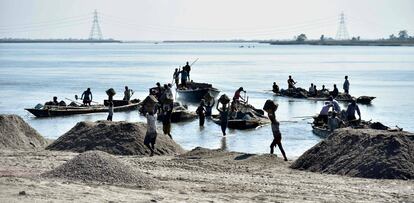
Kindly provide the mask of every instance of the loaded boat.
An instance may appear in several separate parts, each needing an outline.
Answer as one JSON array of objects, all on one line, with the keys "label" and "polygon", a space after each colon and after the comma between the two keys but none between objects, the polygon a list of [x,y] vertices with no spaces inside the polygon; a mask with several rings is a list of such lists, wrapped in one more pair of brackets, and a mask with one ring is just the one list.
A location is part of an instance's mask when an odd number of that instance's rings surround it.
[{"label": "loaded boat", "polygon": [[[81,106],[74,106],[68,105],[70,106],[47,105],[38,105],[34,108],[28,108],[24,109],[32,114],[37,117],[46,117],[65,116],[81,114],[100,113],[104,112],[108,112],[108,106],[100,104],[101,105]],[[137,99],[129,101],[119,100],[113,100],[114,106],[114,112],[131,111],[137,109],[141,102]],[[104,104],[107,104],[107,101],[104,101]]]},{"label": "loaded boat", "polygon": [[[299,88],[282,89],[280,92],[274,94],[277,96],[281,96],[293,98],[306,99],[316,101],[325,101],[329,99],[330,94],[328,90],[318,90],[317,94],[315,95],[311,95],[308,91],[304,89],[299,87]],[[355,97],[348,94],[343,93],[339,93],[335,100],[343,102],[350,102],[354,99],[357,103],[364,104],[369,104],[377,97],[369,96],[365,96]]]},{"label": "loaded boat", "polygon": [[205,83],[200,83],[192,82],[192,81],[187,83],[187,87],[184,87],[180,85],[176,90],[180,98],[180,99],[191,102],[200,102],[204,97],[208,92],[213,98],[217,97],[217,95],[221,92],[216,88],[214,88],[211,84]]},{"label": "loaded boat", "polygon": [[[228,120],[228,124],[227,127],[231,129],[237,129],[242,130],[249,129],[253,129],[270,123],[270,120],[265,116],[263,111],[259,109],[254,108],[252,105],[248,104],[240,104],[240,107],[238,111],[233,113],[229,113],[231,114]],[[213,115],[211,120],[215,123],[220,125],[221,121],[220,120],[220,116],[218,115]]]}]

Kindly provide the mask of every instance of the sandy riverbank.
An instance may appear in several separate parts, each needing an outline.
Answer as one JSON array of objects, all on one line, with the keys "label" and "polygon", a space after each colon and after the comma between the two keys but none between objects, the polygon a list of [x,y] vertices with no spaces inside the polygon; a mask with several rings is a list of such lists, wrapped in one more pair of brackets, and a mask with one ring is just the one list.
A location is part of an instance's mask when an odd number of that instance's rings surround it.
[{"label": "sandy riverbank", "polygon": [[[124,201],[129,202],[181,201],[190,202],[213,202],[236,201],[244,202],[283,201],[342,201],[353,202],[412,201],[414,197],[414,181],[365,179],[315,173],[295,170],[289,168],[291,161],[285,162],[281,159],[271,155],[251,155],[239,153],[216,151],[199,149],[180,156],[157,156],[153,157],[139,156],[116,156],[119,160],[158,180],[160,184],[154,189],[148,189],[132,186],[118,186],[102,184],[90,184],[52,179],[40,178],[39,175],[60,165],[74,157],[77,153],[50,151],[16,151],[4,150],[0,151],[0,202],[63,201],[92,202]],[[19,191],[25,191],[26,195],[19,195]]]}]

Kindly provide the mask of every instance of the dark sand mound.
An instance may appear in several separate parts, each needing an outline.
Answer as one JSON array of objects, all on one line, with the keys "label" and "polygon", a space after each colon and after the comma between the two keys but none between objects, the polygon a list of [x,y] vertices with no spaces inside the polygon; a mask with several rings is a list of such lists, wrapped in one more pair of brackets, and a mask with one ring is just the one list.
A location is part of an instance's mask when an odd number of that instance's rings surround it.
[{"label": "dark sand mound", "polygon": [[47,145],[47,141],[34,129],[29,125],[20,117],[16,115],[0,115],[0,149],[16,149],[20,150],[31,149],[42,149]]},{"label": "dark sand mound", "polygon": [[[142,123],[116,122],[99,121],[95,122],[78,122],[73,128],[63,135],[45,149],[52,150],[64,150],[78,152],[82,152],[90,150],[97,150],[104,151],[111,154],[122,155],[142,155],[149,154],[149,150],[143,143],[146,131],[146,124]],[[166,135],[158,134],[155,153],[161,155],[171,155],[183,153],[184,151],[179,145]]]},{"label": "dark sand mound", "polygon": [[146,187],[153,187],[155,184],[155,179],[146,176],[120,161],[114,156],[104,152],[98,151],[89,151],[79,155],[51,171],[42,174],[42,177],[67,179],[67,180],[87,182],[97,183],[120,184],[131,184]]},{"label": "dark sand mound", "polygon": [[414,179],[414,134],[402,131],[400,132],[393,132],[381,130],[344,128],[337,130],[327,138],[316,145],[306,152],[291,165],[292,168],[317,172],[352,176],[357,177],[385,179]]}]

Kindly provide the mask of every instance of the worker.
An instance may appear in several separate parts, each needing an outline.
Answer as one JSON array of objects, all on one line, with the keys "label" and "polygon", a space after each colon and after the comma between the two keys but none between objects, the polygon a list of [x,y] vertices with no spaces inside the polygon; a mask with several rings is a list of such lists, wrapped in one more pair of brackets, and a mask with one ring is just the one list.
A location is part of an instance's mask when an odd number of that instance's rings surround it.
[{"label": "worker", "polygon": [[188,80],[190,80],[190,76],[191,66],[190,66],[188,61],[187,60],[185,67],[184,65],[183,70],[187,72],[188,76]]},{"label": "worker", "polygon": [[113,116],[114,112],[114,105],[112,100],[109,100],[108,103],[108,114],[107,121],[112,121]]},{"label": "worker", "polygon": [[54,96],[53,99],[52,104],[55,105],[59,105],[59,103],[56,96]]},{"label": "worker", "polygon": [[280,89],[279,91],[279,86],[275,83],[277,82],[274,82],[272,87],[272,91],[277,94],[278,92],[279,94]]},{"label": "worker", "polygon": [[346,115],[347,121],[354,122],[356,120],[355,113],[356,111],[359,117],[358,122],[361,121],[361,113],[358,105],[357,105],[355,100],[351,100],[353,101],[348,105],[346,112]]},{"label": "worker", "polygon": [[219,111],[220,115],[220,124],[223,135],[224,136],[226,135],[226,131],[228,123],[228,111],[227,104],[223,104],[221,109],[219,109],[219,106],[218,108],[220,102],[218,102],[216,108]]},{"label": "worker", "polygon": [[124,96],[123,100],[126,101],[130,101],[131,97],[134,93],[134,92],[133,90],[128,88],[128,86],[125,86],[124,95]]},{"label": "worker", "polygon": [[318,116],[318,119],[322,120],[325,124],[326,123],[328,122],[329,112],[329,111],[332,106],[331,102],[325,102],[325,104],[322,108]]},{"label": "worker", "polygon": [[298,83],[293,80],[291,75],[289,75],[289,79],[287,81],[288,85],[288,89],[292,88],[295,89],[295,84]]},{"label": "worker", "polygon": [[154,111],[150,111],[146,114],[147,122],[147,129],[146,134],[144,140],[144,145],[148,147],[150,151],[150,156],[153,156],[154,154],[156,140],[157,136],[156,125],[156,116]]},{"label": "worker", "polygon": [[177,88],[178,88],[179,82],[179,76],[180,72],[179,74],[180,70],[177,68],[176,67],[174,74],[173,75],[173,79],[175,83],[176,87]]},{"label": "worker", "polygon": [[84,106],[89,105],[90,107],[91,103],[92,99],[93,99],[91,90],[89,89],[91,88],[87,88],[87,90],[83,92],[82,96],[81,94],[81,98],[83,101],[83,105],[86,105]]},{"label": "worker", "polygon": [[329,100],[333,107],[333,110],[336,112],[340,112],[341,110],[340,106],[337,100],[334,99],[332,95],[331,97],[330,95]]},{"label": "worker", "polygon": [[196,108],[196,112],[199,118],[199,125],[200,127],[204,126],[205,118],[206,111],[204,107],[205,104],[204,99],[202,99],[197,109]]},{"label": "worker", "polygon": [[348,80],[348,76],[345,76],[345,80],[343,86],[344,92],[347,94],[349,94],[349,90],[350,84]]},{"label": "worker", "polygon": [[160,99],[161,95],[162,97],[163,92],[163,88],[161,86],[159,82],[157,82],[156,85],[156,92],[157,90],[156,94],[156,98],[159,99]]},{"label": "worker", "polygon": [[309,96],[313,97],[314,96],[316,95],[314,85],[312,82],[311,85],[309,88]]},{"label": "worker", "polygon": [[336,112],[332,112],[332,115],[329,117],[328,122],[328,126],[330,131],[332,132],[336,129],[338,129],[341,125],[342,121],[336,116],[337,114]]},{"label": "worker", "polygon": [[246,100],[242,97],[241,96],[241,92],[245,92],[246,94],[246,91],[244,91],[243,87],[240,87],[239,89],[235,91],[233,98],[233,101],[235,101],[239,102],[240,100],[244,101]]},{"label": "worker", "polygon": [[189,81],[189,75],[187,71],[183,69],[183,71],[182,69],[179,73],[181,74],[181,87],[187,88],[187,78]]},{"label": "worker", "polygon": [[335,98],[338,96],[339,92],[337,87],[335,83],[334,86],[334,88],[332,92],[331,91],[331,95],[334,99]]},{"label": "worker", "polygon": [[214,107],[215,103],[215,101],[213,97],[210,101],[208,101],[205,103],[206,115],[207,118],[210,118],[212,114],[212,108]]},{"label": "worker", "polygon": [[280,123],[276,120],[276,116],[275,113],[277,109],[277,107],[276,105],[276,109],[272,110],[268,109],[266,111],[271,122],[271,127],[274,139],[273,140],[270,146],[270,154],[272,154],[274,153],[274,149],[276,146],[276,144],[279,148],[284,158],[284,161],[288,161],[288,159],[287,158],[281,142],[282,138],[281,133],[279,127]]},{"label": "worker", "polygon": [[163,132],[164,134],[169,136],[172,140],[171,129],[171,125],[172,107],[173,109],[172,103],[164,103],[163,105],[162,112],[162,116]]}]

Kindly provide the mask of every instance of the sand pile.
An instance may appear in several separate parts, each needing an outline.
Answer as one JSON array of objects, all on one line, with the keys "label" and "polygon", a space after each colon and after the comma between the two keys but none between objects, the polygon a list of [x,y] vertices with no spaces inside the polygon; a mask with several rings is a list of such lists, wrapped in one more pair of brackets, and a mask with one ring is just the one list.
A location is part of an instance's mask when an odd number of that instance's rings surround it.
[{"label": "sand pile", "polygon": [[326,139],[316,145],[306,152],[292,164],[291,168],[318,172],[351,176],[358,177],[388,179],[414,179],[414,134],[402,131],[398,132],[393,132],[381,130],[344,128],[337,130]]},{"label": "sand pile", "polygon": [[[79,122],[74,127],[51,144],[45,149],[52,150],[64,150],[78,152],[82,152],[90,150],[97,150],[104,151],[111,154],[122,155],[145,155],[151,153],[143,143],[146,131],[146,124],[142,123],[116,122],[98,121],[96,122]],[[155,147],[156,147],[155,153],[159,155],[171,155],[183,153],[184,151],[179,145],[166,135],[158,134]],[[160,129],[159,132],[163,132]]]},{"label": "sand pile", "polygon": [[67,179],[67,180],[87,182],[115,184],[131,184],[146,187],[154,187],[156,180],[137,171],[120,161],[114,156],[104,152],[98,151],[89,151],[79,155],[51,171],[42,174],[42,177]]},{"label": "sand pile", "polygon": [[20,117],[16,115],[0,115],[0,149],[17,149],[21,150],[30,149],[42,149],[47,145],[47,141],[34,129],[30,126]]}]

